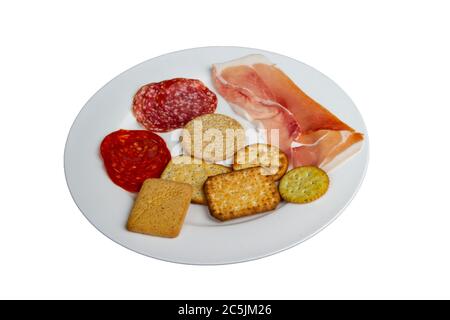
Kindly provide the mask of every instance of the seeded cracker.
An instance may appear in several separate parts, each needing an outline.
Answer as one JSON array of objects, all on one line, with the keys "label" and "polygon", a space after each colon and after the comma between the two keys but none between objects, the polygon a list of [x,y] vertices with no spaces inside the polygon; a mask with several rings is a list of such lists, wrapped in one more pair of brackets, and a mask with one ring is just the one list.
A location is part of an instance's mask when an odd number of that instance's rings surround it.
[{"label": "seeded cracker", "polygon": [[243,127],[234,119],[221,114],[208,114],[196,118],[192,120],[185,126],[181,136],[182,146],[185,153],[199,159],[202,159],[208,162],[215,162],[227,159],[232,157],[234,153],[245,145],[245,133]]}]

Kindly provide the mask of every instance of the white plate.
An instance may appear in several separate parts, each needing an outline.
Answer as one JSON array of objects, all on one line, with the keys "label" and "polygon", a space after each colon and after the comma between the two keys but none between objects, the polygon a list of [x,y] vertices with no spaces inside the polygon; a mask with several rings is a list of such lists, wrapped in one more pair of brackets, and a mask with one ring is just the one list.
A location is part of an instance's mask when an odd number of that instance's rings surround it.
[{"label": "white plate", "polygon": [[[171,53],[144,62],[124,72],[105,85],[88,101],[77,117],[69,133],[65,151],[65,170],[67,182],[74,201],[89,221],[106,236],[123,246],[142,254],[167,261],[194,264],[220,264],[240,262],[263,257],[291,247],[314,235],[334,220],[350,202],[362,182],[368,162],[368,137],[362,117],[349,97],[331,80],[313,68],[285,56],[256,49],[233,47],[205,47]],[[140,129],[131,112],[131,103],[133,95],[142,84],[178,77],[201,79],[213,91],[213,87],[210,77],[210,67],[212,63],[222,62],[259,52],[275,63],[285,72],[307,93],[356,130],[365,134],[365,142],[361,151],[330,174],[330,186],[328,192],[320,199],[308,205],[283,204],[274,212],[222,223],[211,219],[205,206],[191,204],[181,234],[176,239],[166,239],[128,232],[124,227],[135,196],[112,184],[105,171],[99,153],[99,145],[106,134],[119,129]],[[231,115],[247,127],[251,125],[235,114],[219,94],[219,101],[216,113]],[[162,135],[170,148],[174,147],[177,132]]]}]

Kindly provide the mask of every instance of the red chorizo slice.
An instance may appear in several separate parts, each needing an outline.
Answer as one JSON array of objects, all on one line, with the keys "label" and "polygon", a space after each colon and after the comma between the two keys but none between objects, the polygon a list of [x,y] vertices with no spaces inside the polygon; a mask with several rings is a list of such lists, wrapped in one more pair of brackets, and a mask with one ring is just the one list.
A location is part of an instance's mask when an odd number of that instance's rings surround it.
[{"label": "red chorizo slice", "polygon": [[118,130],[107,135],[103,140],[100,147],[100,152],[103,159],[106,170],[111,180],[117,185],[130,192],[138,192],[146,179],[151,178],[159,178],[165,167],[171,159],[171,155],[164,140],[156,134],[145,130]]}]

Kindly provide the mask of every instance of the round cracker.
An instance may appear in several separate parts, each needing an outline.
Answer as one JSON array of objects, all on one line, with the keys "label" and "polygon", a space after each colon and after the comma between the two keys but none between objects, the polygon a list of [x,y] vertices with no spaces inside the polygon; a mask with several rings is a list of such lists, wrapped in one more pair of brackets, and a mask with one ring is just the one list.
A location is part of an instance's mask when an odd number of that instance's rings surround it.
[{"label": "round cracker", "polygon": [[329,183],[329,178],[325,171],[319,168],[312,166],[303,166],[291,170],[286,174],[284,175],[279,184],[279,190],[282,197],[286,202],[301,203],[307,203],[316,200],[325,194],[328,189]]},{"label": "round cracker", "polygon": [[245,145],[245,133],[243,128],[237,120],[221,114],[206,114],[190,121],[184,128],[181,137],[180,137],[183,149],[185,153],[199,159],[202,159],[208,162],[215,162],[227,159],[233,156],[235,152]]},{"label": "round cracker", "polygon": [[261,166],[263,175],[271,175],[275,181],[279,180],[287,171],[289,162],[285,153],[275,146],[267,144],[252,144],[236,152],[234,156],[233,167],[234,171]]},{"label": "round cracker", "polygon": [[210,164],[198,159],[193,158],[189,156],[181,155],[182,156],[173,157],[165,169],[161,176],[161,179],[190,184],[193,188],[193,191],[191,201],[198,204],[207,204],[203,189],[203,186],[208,177],[219,174],[231,172],[231,168],[216,164]]}]

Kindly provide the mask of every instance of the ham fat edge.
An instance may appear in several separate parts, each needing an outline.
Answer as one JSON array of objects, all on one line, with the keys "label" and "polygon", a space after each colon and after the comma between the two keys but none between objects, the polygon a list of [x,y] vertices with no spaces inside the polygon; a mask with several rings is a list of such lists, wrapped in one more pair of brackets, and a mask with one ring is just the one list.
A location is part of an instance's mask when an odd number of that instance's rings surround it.
[{"label": "ham fat edge", "polygon": [[289,156],[294,167],[309,165],[318,166],[326,171],[330,171],[359,151],[363,143],[363,134],[357,132],[304,92],[282,71],[262,55],[255,54],[227,62],[212,65],[212,77],[215,88],[231,106],[235,112],[256,124],[265,128],[268,133],[267,142],[271,144],[270,129],[279,129],[279,147]]}]

